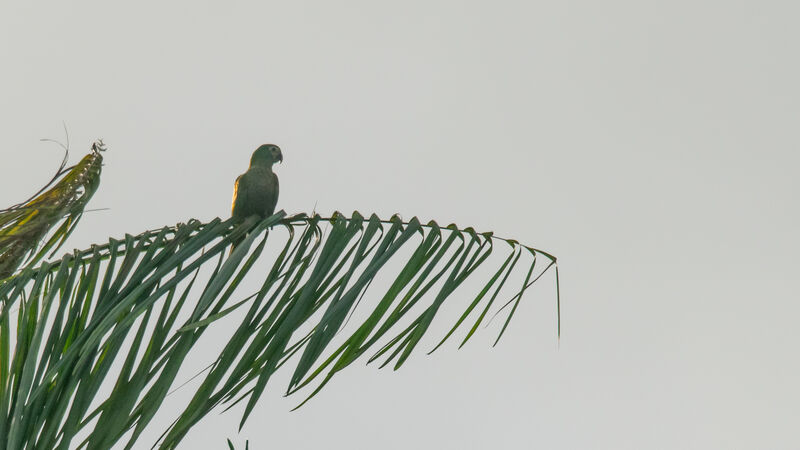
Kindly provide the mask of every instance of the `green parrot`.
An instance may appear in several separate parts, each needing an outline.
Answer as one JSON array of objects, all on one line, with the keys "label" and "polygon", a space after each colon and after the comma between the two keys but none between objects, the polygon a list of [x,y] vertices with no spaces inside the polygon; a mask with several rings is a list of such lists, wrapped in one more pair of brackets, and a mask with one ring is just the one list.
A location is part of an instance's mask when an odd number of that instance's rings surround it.
[{"label": "green parrot", "polygon": [[279,192],[279,184],[277,175],[273,172],[272,167],[275,162],[283,162],[282,150],[277,146],[272,144],[266,144],[258,147],[251,157],[249,169],[235,180],[232,205],[232,215],[235,221],[240,222],[250,216],[255,215],[262,219],[274,214]]}]

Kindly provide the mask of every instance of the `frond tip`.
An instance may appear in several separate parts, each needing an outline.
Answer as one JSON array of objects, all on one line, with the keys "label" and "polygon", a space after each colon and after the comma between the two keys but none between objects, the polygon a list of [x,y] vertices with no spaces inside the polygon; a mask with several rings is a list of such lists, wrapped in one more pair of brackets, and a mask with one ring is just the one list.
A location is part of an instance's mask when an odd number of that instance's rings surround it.
[{"label": "frond tip", "polygon": [[[433,350],[470,322],[461,345],[468,341],[499,301],[511,306],[500,334],[504,332],[525,291],[555,263],[555,258],[533,248],[453,224],[441,228],[434,220],[423,225],[416,217],[405,223],[397,215],[387,220],[354,212],[349,218],[337,213],[331,218],[286,215],[282,211],[260,222],[249,220],[241,224],[216,219],[206,224],[196,221],[126,237],[23,272],[0,285],[0,436],[8,436],[13,448],[67,448],[76,435],[87,436],[80,446],[108,449],[125,436],[131,449],[174,386],[180,385],[179,374],[190,351],[211,363],[194,384],[194,395],[160,440],[160,448],[174,448],[198,421],[217,406],[244,403],[243,424],[262,395],[271,376],[287,363],[292,366],[287,395],[317,383],[304,402],[318,393],[333,376],[369,352],[369,360],[399,368],[430,332],[434,320],[453,298],[468,296],[461,315]],[[212,355],[201,339],[206,329],[224,323],[229,336]],[[108,398],[95,401],[102,384],[114,386]],[[10,330],[16,330],[16,347],[8,348]],[[226,251],[233,241],[241,241],[233,252]],[[10,326],[12,317],[17,317],[17,327]]]},{"label": "frond tip", "polygon": [[[103,159],[100,153],[106,150],[100,139],[91,146],[91,152],[87,155],[75,166],[64,168],[69,151],[65,147],[65,158],[55,176],[40,191],[27,201],[0,211],[0,280],[11,276],[22,263],[35,264],[49,251],[53,253],[57,251],[74,229],[80,219],[86,205],[98,188]],[[43,240],[43,245],[38,247]]]}]

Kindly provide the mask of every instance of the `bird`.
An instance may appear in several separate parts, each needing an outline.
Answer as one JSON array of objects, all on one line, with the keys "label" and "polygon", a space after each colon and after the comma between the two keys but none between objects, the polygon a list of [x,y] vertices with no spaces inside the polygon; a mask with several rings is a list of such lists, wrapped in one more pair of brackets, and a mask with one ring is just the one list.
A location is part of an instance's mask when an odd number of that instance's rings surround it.
[{"label": "bird", "polygon": [[261,219],[271,216],[275,210],[279,193],[279,183],[277,175],[271,169],[276,162],[283,162],[282,150],[275,144],[265,144],[258,147],[252,155],[248,170],[236,178],[234,186],[232,205],[232,217],[235,223],[240,223],[251,216],[256,216]]}]

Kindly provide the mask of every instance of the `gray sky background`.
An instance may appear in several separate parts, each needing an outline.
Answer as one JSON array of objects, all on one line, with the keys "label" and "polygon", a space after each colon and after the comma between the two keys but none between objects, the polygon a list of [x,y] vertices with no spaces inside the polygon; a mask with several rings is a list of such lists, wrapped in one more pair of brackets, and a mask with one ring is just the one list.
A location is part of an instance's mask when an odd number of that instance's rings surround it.
[{"label": "gray sky background", "polygon": [[397,449],[797,449],[800,417],[799,289],[798,116],[800,112],[798,3],[786,1],[607,1],[541,2],[406,1],[402,2],[36,2],[4,1],[0,7],[0,205],[22,201],[50,177],[62,156],[58,147],[37,140],[62,137],[62,120],[69,125],[74,161],[100,136],[109,145],[101,187],[89,207],[112,209],[86,215],[68,249],[181,221],[228,216],[233,182],[258,144],[271,141],[284,148],[279,206],[289,212],[373,211],[386,218],[394,213],[491,230],[559,256],[563,305],[561,349],[556,348],[553,276],[547,276],[526,297],[500,346],[490,349],[496,331],[483,331],[462,351],[452,343],[428,358],[420,351],[398,373],[357,364],[337,377],[313,402],[290,414],[301,397],[281,398],[283,384],[277,381],[239,437],[235,434],[240,412],[209,416],[185,442],[185,448],[224,448],[224,437],[259,448]]}]

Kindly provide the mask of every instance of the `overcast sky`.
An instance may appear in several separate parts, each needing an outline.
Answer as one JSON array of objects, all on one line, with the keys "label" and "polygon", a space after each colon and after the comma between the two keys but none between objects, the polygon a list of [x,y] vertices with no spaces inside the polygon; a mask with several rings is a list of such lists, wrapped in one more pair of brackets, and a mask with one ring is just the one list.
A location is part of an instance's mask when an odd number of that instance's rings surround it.
[{"label": "overcast sky", "polygon": [[185,448],[224,448],[226,436],[256,448],[421,449],[800,449],[799,271],[800,55],[799,3],[774,1],[366,1],[25,2],[8,0],[0,4],[0,205],[24,200],[51,176],[62,156],[59,148],[38,139],[63,137],[62,120],[69,128],[74,162],[101,136],[108,146],[101,186],[89,207],[111,209],[88,214],[67,246],[73,248],[195,218],[203,220],[229,215],[232,184],[259,143],[280,144],[286,160],[276,169],[281,181],[279,208],[294,212],[396,213],[489,230],[556,254],[560,261],[563,331],[560,348],[556,345],[554,279],[547,275],[525,298],[501,345],[491,349],[495,331],[485,331],[459,352],[453,342],[430,357],[418,352],[398,373],[356,363],[302,409],[289,413],[301,397],[282,398],[284,384],[275,383],[239,436],[236,429],[241,410],[209,416],[184,442]]}]

